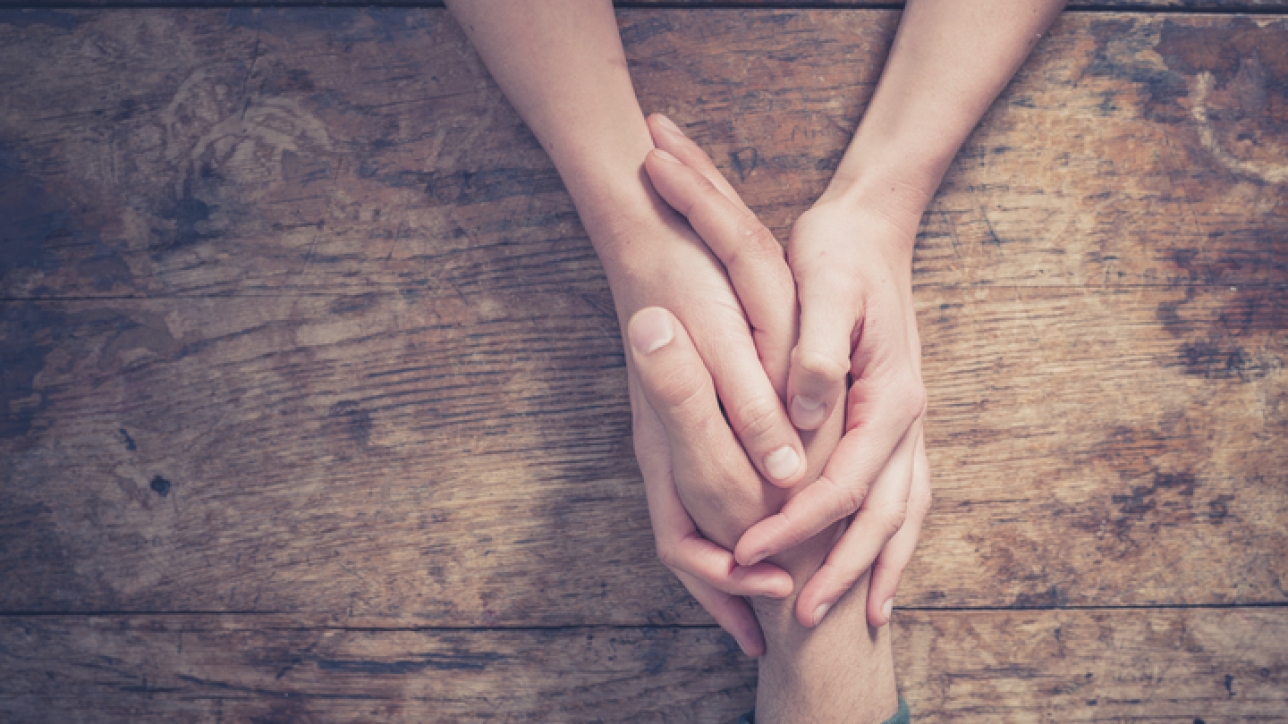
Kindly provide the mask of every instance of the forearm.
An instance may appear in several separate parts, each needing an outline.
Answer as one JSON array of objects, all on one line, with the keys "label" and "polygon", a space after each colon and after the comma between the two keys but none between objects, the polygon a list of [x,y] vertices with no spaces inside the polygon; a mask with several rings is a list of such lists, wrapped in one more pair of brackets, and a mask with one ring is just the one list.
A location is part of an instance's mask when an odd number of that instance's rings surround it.
[{"label": "forearm", "polygon": [[795,619],[791,602],[763,598],[755,599],[754,608],[766,640],[766,654],[760,660],[755,721],[776,724],[810,723],[815,724],[873,724],[884,721],[895,713],[898,701],[889,626],[873,628],[868,625],[865,609],[870,575],[864,574],[851,590],[841,598],[819,625],[812,629],[803,628]]},{"label": "forearm", "polygon": [[[796,586],[792,594],[785,599],[756,598],[751,602],[766,641],[766,653],[760,658],[755,721],[773,724],[861,724],[883,722],[896,712],[898,698],[888,626],[869,628],[866,615],[869,576],[864,574],[849,593],[841,598],[816,628],[801,626],[794,613],[800,590],[821,565],[840,533],[835,525],[811,539],[768,559],[791,574]],[[776,508],[791,493],[763,485],[764,498],[691,501],[689,506],[709,538],[730,549],[746,529]],[[840,415],[833,416],[816,434],[804,436],[810,468],[806,480],[816,478],[830,454],[839,431]]]},{"label": "forearm", "polygon": [[447,0],[448,7],[461,24],[501,89],[553,160],[606,267],[611,267],[620,250],[614,246],[622,235],[613,232],[633,216],[655,216],[662,203],[643,181],[642,164],[653,144],[630,79],[611,3],[606,0],[534,0],[518,3],[507,0]]},{"label": "forearm", "polygon": [[878,86],[854,138],[821,201],[838,200],[878,210],[912,234],[957,151],[1063,7],[1065,0],[909,0]]}]

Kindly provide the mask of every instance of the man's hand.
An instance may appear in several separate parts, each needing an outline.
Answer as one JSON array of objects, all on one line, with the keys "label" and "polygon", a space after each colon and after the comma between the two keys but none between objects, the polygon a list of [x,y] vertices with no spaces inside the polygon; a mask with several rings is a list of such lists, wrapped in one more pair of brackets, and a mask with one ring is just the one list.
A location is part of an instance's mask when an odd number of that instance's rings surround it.
[{"label": "man's hand", "polygon": [[[773,597],[783,598],[800,589],[787,574],[762,562],[748,569],[737,567],[728,551],[748,527],[780,508],[791,492],[770,484],[756,473],[720,411],[712,379],[686,330],[668,310],[654,307],[638,311],[627,325],[635,383],[647,403],[643,407],[662,426],[664,441],[636,433],[637,454],[645,473],[647,493],[660,556],[722,627],[733,635],[747,654],[758,657],[765,649],[763,633],[747,602],[737,594],[764,593],[747,586],[741,592],[720,581],[773,581]],[[818,567],[839,532],[834,528],[770,560],[795,574],[801,582]],[[816,476],[840,435],[840,415],[826,422],[818,433],[806,437],[809,459],[815,462],[808,474]],[[703,579],[689,572],[697,560],[707,567]],[[686,551],[685,562],[670,551]],[[643,445],[658,445],[643,451]]]},{"label": "man's hand", "polygon": [[[781,478],[770,485],[748,458],[747,435],[737,436],[738,416],[720,414],[720,360],[749,340],[758,359],[755,368],[741,373],[769,381],[775,405],[781,406],[796,327],[794,287],[780,245],[747,208],[704,153],[664,117],[654,116],[648,121],[657,149],[645,160],[650,179],[660,195],[686,216],[688,223],[702,238],[698,247],[681,249],[691,257],[679,264],[675,256],[659,258],[660,267],[638,277],[645,280],[670,279],[677,275],[693,280],[687,290],[706,289],[705,304],[681,311],[660,302],[633,315],[627,329],[632,353],[629,366],[637,457],[644,476],[659,555],[714,618],[754,657],[764,651],[763,636],[743,595],[788,596],[794,589],[792,579],[779,568],[766,565],[739,567],[729,550],[748,526],[779,509],[788,496]],[[815,478],[840,434],[840,412],[820,431],[806,435],[797,480]],[[798,572],[802,561],[812,556],[811,573],[827,549],[803,547],[773,561]],[[613,284],[620,311],[637,303],[625,283]],[[685,294],[671,293],[668,304],[685,303]]]},{"label": "man's hand", "polygon": [[[867,217],[839,204],[820,204],[801,217],[794,230],[789,252],[801,299],[800,336],[793,351],[787,392],[797,426],[820,433],[802,437],[808,443],[820,440],[805,456],[814,467],[805,481],[813,481],[825,459],[828,463],[823,478],[794,487],[790,495],[799,495],[779,512],[777,505],[791,496],[761,496],[752,508],[769,517],[754,527],[738,546],[738,562],[753,564],[794,549],[808,539],[836,538],[818,535],[854,516],[854,526],[839,542],[796,601],[797,620],[810,628],[876,562],[869,594],[868,619],[876,627],[888,622],[890,605],[903,571],[912,555],[929,502],[929,481],[920,424],[925,405],[921,381],[919,344],[911,300],[911,251],[916,231],[875,215]],[[658,194],[683,214],[727,267],[739,296],[762,304],[787,295],[764,294],[764,269],[782,258],[779,245],[740,200],[705,154],[660,115],[649,120],[657,148],[645,163]],[[712,442],[724,455],[702,450],[703,459],[676,465],[675,481],[686,507],[710,538],[713,532],[692,489],[729,488],[730,495],[711,494],[717,500],[738,499],[737,485],[715,483],[748,467],[727,454],[728,447]],[[673,461],[689,453],[693,434],[670,435]],[[678,406],[656,392],[646,395],[653,408]],[[726,515],[740,532],[757,519]],[[843,419],[849,433],[834,454],[832,450]],[[847,376],[853,370],[855,382],[848,405],[844,404]],[[663,415],[665,427],[687,429],[678,417]],[[697,395],[696,372],[683,376]],[[684,481],[690,477],[705,481],[696,485]],[[722,467],[711,467],[713,459],[722,459]]]}]

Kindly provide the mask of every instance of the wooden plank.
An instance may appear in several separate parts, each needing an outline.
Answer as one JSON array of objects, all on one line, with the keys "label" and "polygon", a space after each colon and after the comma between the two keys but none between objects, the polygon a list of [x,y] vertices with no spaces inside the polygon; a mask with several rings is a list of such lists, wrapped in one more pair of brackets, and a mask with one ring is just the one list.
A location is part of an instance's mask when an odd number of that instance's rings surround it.
[{"label": "wooden plank", "polygon": [[[216,8],[243,7],[269,8],[316,7],[334,8],[357,7],[389,7],[438,8],[443,6],[442,0],[384,0],[374,3],[357,0],[0,0],[0,8],[22,8],[33,10],[56,8],[121,8],[157,7]],[[1218,12],[1231,14],[1254,12],[1277,12],[1288,8],[1288,0],[1069,0],[1067,7],[1070,11],[1167,12]],[[902,7],[902,0],[617,0],[613,6],[623,9],[637,8],[690,9],[736,9],[753,10],[770,8],[885,9]]]},{"label": "wooden plank", "polygon": [[[275,611],[402,619],[437,625],[554,625],[707,621],[653,556],[651,534],[631,447],[620,344],[606,289],[595,295],[487,293],[31,302],[0,304],[0,342],[7,365],[0,479],[0,573],[16,584],[0,589],[0,609],[8,611]],[[918,298],[931,400],[928,441],[938,501],[900,603],[921,606],[1033,606],[1249,603],[1288,601],[1288,484],[1288,408],[1284,372],[1288,351],[1288,298],[1275,288],[1145,288],[1107,290],[945,288]]]},{"label": "wooden plank", "polygon": [[[9,298],[371,292],[375,291],[598,288],[600,271],[562,185],[548,160],[500,95],[454,22],[440,9],[4,12],[0,17],[0,238],[0,295]],[[956,162],[923,228],[916,271],[919,285],[1288,284],[1288,207],[1281,202],[1288,179],[1288,18],[1080,13],[1063,17]],[[863,109],[897,20],[894,11],[622,11],[623,32],[644,107],[673,114],[716,158],[780,237],[822,188]]]},{"label": "wooden plank", "polygon": [[730,721],[754,704],[755,664],[741,654],[735,641],[715,628],[580,628],[544,630],[396,631],[307,628],[280,618],[128,618],[72,617],[0,620],[0,716],[25,720],[38,714],[63,721],[366,721],[413,722],[536,721],[594,722],[598,721],[705,722]]},{"label": "wooden plank", "polygon": [[[219,720],[326,721],[607,721],[726,722],[751,707],[756,671],[730,638],[711,628],[574,628],[546,630],[366,630],[313,626],[285,617],[138,617],[6,617],[0,625],[0,715],[17,720],[176,722]],[[900,684],[918,722],[1145,721],[1149,722],[1278,721],[1288,704],[1288,618],[1283,609],[991,612],[902,611],[896,614],[895,636]]]},{"label": "wooden plank", "polygon": [[1283,609],[1277,609],[1014,612],[901,612],[896,614],[895,643],[899,681],[917,722],[994,721],[998,722],[1073,721],[1194,722],[1232,721],[1255,722],[1281,721],[1288,704],[1288,657],[1282,644],[1288,637],[1288,617]]}]

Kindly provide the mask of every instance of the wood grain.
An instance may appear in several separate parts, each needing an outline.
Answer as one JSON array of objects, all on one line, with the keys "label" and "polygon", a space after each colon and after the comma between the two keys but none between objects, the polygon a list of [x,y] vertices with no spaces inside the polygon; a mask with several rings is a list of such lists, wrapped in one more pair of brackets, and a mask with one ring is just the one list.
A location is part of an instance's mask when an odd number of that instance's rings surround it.
[{"label": "wood grain", "polygon": [[[438,625],[705,622],[653,555],[647,516],[631,449],[620,341],[606,295],[494,292],[485,294],[64,301],[4,303],[0,345],[28,355],[12,376],[10,432],[0,447],[9,464],[0,476],[10,540],[27,541],[0,552],[0,570],[21,584],[0,592],[0,606],[9,611],[287,611],[404,617]],[[918,298],[931,407],[928,440],[938,502],[900,602],[923,607],[1284,602],[1288,451],[1288,400],[1283,395],[1288,301],[1277,289],[1142,288],[1093,293],[1074,288],[942,289]]]},{"label": "wood grain", "polygon": [[[53,8],[93,8],[184,7],[188,8],[247,7],[270,8],[311,7],[341,8],[350,7],[443,7],[443,0],[381,0],[375,3],[357,0],[199,0],[0,0],[0,8],[22,8],[34,10]],[[1229,13],[1256,12],[1276,12],[1288,8],[1288,0],[1069,0],[1067,7],[1071,10],[1146,12],[1186,12],[1201,11]],[[887,9],[901,7],[904,3],[900,0],[618,0],[612,3],[617,8],[763,9],[788,7],[840,9]]]},{"label": "wood grain", "polygon": [[[755,670],[656,560],[631,444],[619,331],[602,273],[556,173],[442,9],[373,8],[70,10],[0,10],[0,581],[0,719],[75,721],[728,721],[751,704]],[[927,433],[938,501],[900,595],[896,638],[902,687],[920,721],[1281,721],[1287,708],[1288,570],[1288,245],[1288,22],[1282,1],[1108,3],[1166,13],[1067,12],[968,143],[923,225],[916,263],[916,295],[931,403]],[[898,18],[894,10],[717,10],[703,9],[625,9],[618,14],[642,102],[679,120],[781,237],[826,182],[869,97]],[[1177,10],[1258,10],[1254,17]]]},{"label": "wood grain", "polygon": [[[573,628],[477,631],[350,629],[273,616],[113,617],[8,617],[0,621],[0,712],[7,720],[112,721],[379,721],[728,722],[753,704],[755,671],[730,638],[711,628]],[[950,612],[899,612],[895,626],[902,691],[918,722],[1145,721],[1152,722],[1279,721],[1288,703],[1288,659],[1281,643],[1288,634],[1284,610],[1241,610]]]},{"label": "wood grain", "polygon": [[[509,288],[526,290],[599,289],[601,272],[553,166],[497,91],[455,24],[442,10],[338,10],[122,11],[0,16],[0,231],[10,242],[0,265],[0,295],[15,298],[313,293],[350,294],[411,289],[438,294]],[[1282,203],[1288,172],[1288,18],[1071,14],[1062,19],[962,152],[926,220],[915,266],[918,285],[1288,285],[1288,205]],[[712,154],[780,238],[823,187],[871,92],[898,16],[891,12],[722,12],[633,10],[621,12],[624,36],[644,107],[673,115]]]}]

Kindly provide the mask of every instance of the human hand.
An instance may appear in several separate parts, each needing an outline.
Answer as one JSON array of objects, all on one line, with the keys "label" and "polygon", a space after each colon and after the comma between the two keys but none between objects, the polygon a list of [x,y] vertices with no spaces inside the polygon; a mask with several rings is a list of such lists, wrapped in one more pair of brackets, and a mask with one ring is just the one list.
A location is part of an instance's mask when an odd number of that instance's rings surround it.
[{"label": "human hand", "polygon": [[[639,390],[664,430],[668,467],[659,474],[660,482],[646,487],[659,544],[667,532],[659,525],[670,518],[690,521],[688,535],[717,550],[707,554],[712,566],[734,564],[728,551],[751,525],[780,509],[793,492],[773,485],[757,474],[721,413],[711,378],[686,330],[668,310],[654,307],[638,311],[627,324],[631,358]],[[724,593],[676,567],[672,569],[708,611],[733,623],[733,627],[722,622],[749,655],[757,656],[764,651],[763,634],[745,599]],[[821,563],[839,531],[835,525],[806,542],[769,559],[803,581]],[[818,431],[804,436],[809,465],[807,480],[817,475],[840,437],[841,414],[834,414]],[[782,598],[798,589],[789,578],[771,597]]]},{"label": "human hand", "polygon": [[[711,379],[686,329],[664,308],[648,308],[635,314],[627,328],[634,351],[632,361],[649,406],[659,417],[669,438],[673,479],[689,513],[693,515],[708,538],[731,547],[744,530],[778,508],[803,486],[779,487],[757,475],[719,411]],[[656,190],[666,202],[685,216],[707,245],[725,262],[740,299],[749,307],[794,314],[794,294],[771,286],[766,296],[765,271],[786,272],[781,247],[732,189],[708,157],[661,115],[649,119],[657,149],[646,158],[646,169]],[[802,438],[806,449],[806,482],[816,477],[840,437],[843,409],[836,406]],[[664,346],[667,350],[649,358],[649,353]],[[782,376],[776,390],[786,389]]]},{"label": "human hand", "polygon": [[[755,487],[761,484],[757,471],[786,489],[806,477],[806,451],[782,404],[795,334],[795,289],[780,246],[747,209],[701,151],[658,116],[648,123],[656,145],[668,149],[712,175],[709,179],[654,151],[645,163],[691,174],[682,180],[699,182],[698,201],[685,206],[692,215],[687,222],[659,198],[647,214],[632,213],[632,209],[583,209],[583,217],[603,248],[615,250],[603,257],[624,332],[635,312],[647,307],[666,307],[692,335],[692,345],[737,437],[710,455],[741,459],[742,468],[726,465],[727,470],[751,470],[743,479]],[[675,477],[685,479],[697,463],[684,456],[693,449],[676,450],[667,429],[645,395],[633,357],[627,355],[636,455],[644,478],[659,557],[673,570],[703,607],[755,657],[765,649],[760,628],[743,595],[787,596],[794,588],[789,574],[771,565],[738,566],[731,553],[700,534],[680,498]],[[730,548],[738,536],[731,534],[723,539]],[[765,513],[738,526],[737,534]],[[726,425],[714,403],[709,410]],[[618,235],[609,243],[602,243],[605,235]],[[663,172],[655,178],[670,178],[675,174]]]},{"label": "human hand", "polygon": [[825,199],[797,219],[789,244],[789,258],[801,302],[800,337],[793,351],[787,392],[792,418],[800,429],[813,429],[832,416],[844,399],[845,433],[822,474],[781,509],[746,532],[735,547],[736,560],[746,566],[793,547],[839,521],[848,521],[848,528],[796,599],[796,618],[803,626],[814,626],[869,567],[873,568],[866,613],[871,626],[887,624],[900,578],[912,556],[931,498],[922,424],[927,397],[920,377],[920,346],[911,294],[911,256],[920,210],[910,218]]}]

